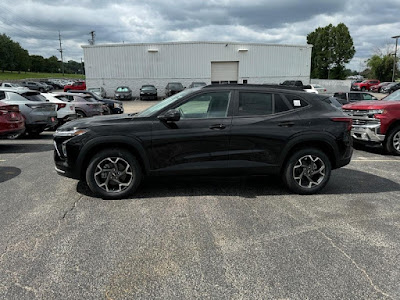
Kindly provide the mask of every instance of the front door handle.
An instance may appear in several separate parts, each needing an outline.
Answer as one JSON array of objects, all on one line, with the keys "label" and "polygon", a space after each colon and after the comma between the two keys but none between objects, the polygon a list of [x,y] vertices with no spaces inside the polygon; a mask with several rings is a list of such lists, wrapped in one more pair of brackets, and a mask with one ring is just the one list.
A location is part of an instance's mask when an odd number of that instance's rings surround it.
[{"label": "front door handle", "polygon": [[212,125],[208,128],[213,129],[217,129],[221,130],[226,128],[227,127],[223,124],[215,124],[213,125]]},{"label": "front door handle", "polygon": [[278,126],[283,127],[291,127],[295,125],[294,122],[281,122],[283,123],[279,123]]}]

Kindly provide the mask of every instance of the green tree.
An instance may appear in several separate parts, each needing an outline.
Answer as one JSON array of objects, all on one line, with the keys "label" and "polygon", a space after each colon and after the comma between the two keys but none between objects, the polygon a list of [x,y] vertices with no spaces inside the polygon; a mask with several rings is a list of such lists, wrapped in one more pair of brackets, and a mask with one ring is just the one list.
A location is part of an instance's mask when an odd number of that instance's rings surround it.
[{"label": "green tree", "polygon": [[[392,81],[393,69],[394,58],[391,54],[381,55],[376,54],[367,60],[367,66],[370,67],[370,76],[374,78],[378,79],[381,81]],[[395,77],[397,78],[399,72],[395,72],[397,73]]]},{"label": "green tree", "polygon": [[0,36],[0,68],[3,72],[13,66],[14,62],[13,47],[13,41],[7,35],[3,34],[1,35]]},{"label": "green tree", "polygon": [[345,64],[349,62],[353,58],[355,51],[352,38],[346,25],[341,23],[336,26],[330,24],[325,27],[319,27],[314,31],[307,35],[307,43],[313,45],[311,61],[311,77],[323,79],[329,78],[336,79],[344,79],[346,76]]}]

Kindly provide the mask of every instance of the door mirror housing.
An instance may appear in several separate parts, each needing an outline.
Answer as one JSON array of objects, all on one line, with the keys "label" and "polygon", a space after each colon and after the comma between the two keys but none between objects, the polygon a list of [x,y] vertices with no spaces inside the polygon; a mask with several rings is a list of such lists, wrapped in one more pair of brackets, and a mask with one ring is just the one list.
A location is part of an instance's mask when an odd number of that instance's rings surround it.
[{"label": "door mirror housing", "polygon": [[158,116],[158,118],[159,120],[169,122],[167,121],[174,122],[179,121],[181,116],[180,112],[178,110],[174,109],[171,109],[169,110],[163,114]]}]

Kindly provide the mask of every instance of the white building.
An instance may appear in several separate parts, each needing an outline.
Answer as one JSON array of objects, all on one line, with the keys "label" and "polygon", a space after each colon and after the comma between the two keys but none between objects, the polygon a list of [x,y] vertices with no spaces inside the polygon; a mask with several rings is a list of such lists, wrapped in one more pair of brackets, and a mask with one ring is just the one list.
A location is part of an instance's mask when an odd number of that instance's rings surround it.
[{"label": "white building", "polygon": [[220,42],[175,42],[171,43],[123,44],[83,45],[87,87],[104,87],[108,96],[113,96],[115,89],[119,86],[129,86],[133,91],[133,96],[138,96],[140,87],[145,84],[152,84],[156,86],[159,96],[164,96],[164,89],[168,82],[181,82],[186,88],[192,81],[200,81],[210,83],[247,83],[252,84],[279,83],[285,80],[302,80],[304,84],[310,83],[311,54],[312,45],[288,45]]}]

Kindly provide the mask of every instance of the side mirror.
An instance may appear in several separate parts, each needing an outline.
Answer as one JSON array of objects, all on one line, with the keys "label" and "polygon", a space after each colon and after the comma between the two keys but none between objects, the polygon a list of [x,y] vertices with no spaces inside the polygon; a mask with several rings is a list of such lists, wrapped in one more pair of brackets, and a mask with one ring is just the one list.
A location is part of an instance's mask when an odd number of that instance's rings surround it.
[{"label": "side mirror", "polygon": [[174,122],[179,121],[181,116],[180,112],[178,110],[174,109],[171,109],[169,110],[163,114],[158,116],[158,118],[159,120],[169,122],[167,121]]}]

